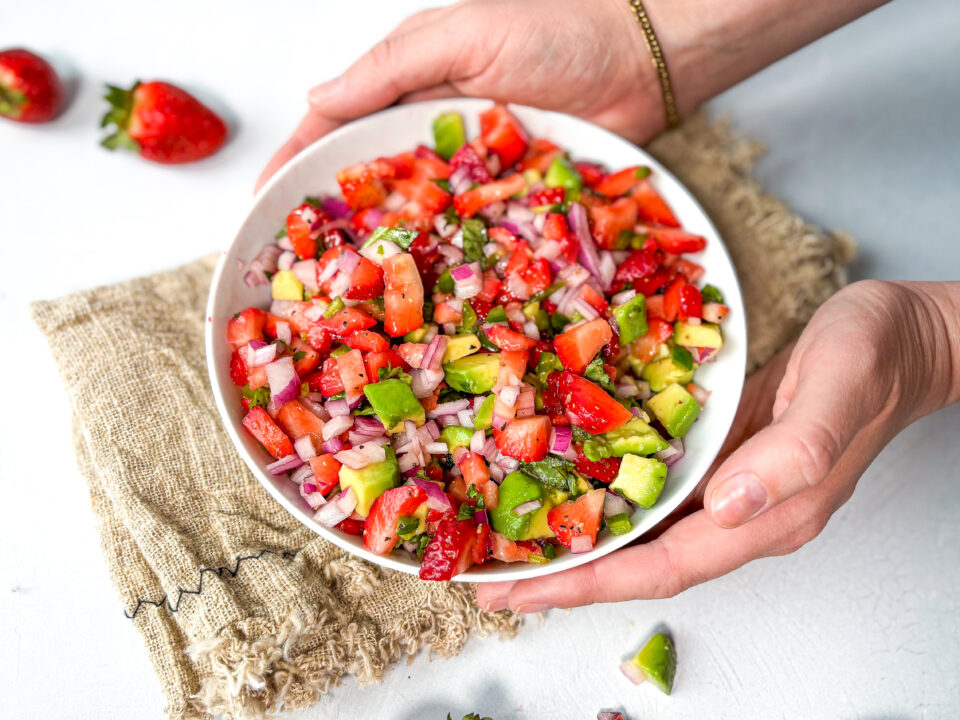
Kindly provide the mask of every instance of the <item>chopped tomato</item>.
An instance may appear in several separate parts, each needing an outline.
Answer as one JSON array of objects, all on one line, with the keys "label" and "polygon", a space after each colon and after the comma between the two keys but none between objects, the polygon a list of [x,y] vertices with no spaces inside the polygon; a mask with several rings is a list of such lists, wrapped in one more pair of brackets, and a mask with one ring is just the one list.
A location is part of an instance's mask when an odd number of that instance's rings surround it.
[{"label": "chopped tomato", "polygon": [[490,475],[483,457],[472,451],[466,453],[460,460],[459,467],[466,485],[474,487],[483,494],[485,508],[491,510],[497,507],[498,501],[498,486],[490,480]]},{"label": "chopped tomato", "polygon": [[580,537],[589,538],[591,546],[595,545],[603,513],[604,498],[606,491],[602,489],[597,489],[586,493],[575,500],[566,501],[549,510],[547,516],[548,524],[555,534],[559,542],[567,548],[571,548],[573,539]]},{"label": "chopped tomato", "polygon": [[540,258],[531,262],[521,273],[523,279],[529,288],[529,292],[531,296],[541,292],[550,286],[552,279],[552,273],[547,259]]},{"label": "chopped tomato", "polygon": [[656,295],[653,295],[646,298],[646,312],[649,322],[649,318],[664,318],[664,296],[660,294]]},{"label": "chopped tomato", "polygon": [[547,188],[534,192],[529,195],[529,205],[532,207],[547,206],[557,204],[561,204],[565,201],[566,189],[563,187],[556,187],[552,188]]},{"label": "chopped tomato", "polygon": [[350,279],[350,287],[344,292],[344,298],[352,300],[367,300],[379,297],[383,294],[384,285],[382,269],[367,258],[361,258]]},{"label": "chopped tomato", "polygon": [[388,349],[381,352],[370,352],[364,355],[364,362],[367,375],[370,382],[379,382],[379,370],[382,368],[386,369],[399,368],[405,371],[410,369],[409,364],[393,349]]},{"label": "chopped tomato", "polygon": [[700,291],[694,286],[686,283],[680,290],[678,315],[677,316],[679,320],[686,321],[690,318],[700,318],[702,315],[702,297]]},{"label": "chopped tomato", "polygon": [[536,170],[542,174],[545,174],[554,160],[559,156],[564,154],[563,150],[553,143],[548,140],[537,138],[531,140],[530,145],[520,165],[520,170],[526,170],[531,169]]},{"label": "chopped tomato", "polygon": [[702,311],[702,319],[708,322],[717,323],[721,323],[729,312],[729,308],[724,304],[713,302],[703,304]]},{"label": "chopped tomato", "polygon": [[383,264],[385,284],[384,301],[385,316],[384,325],[388,334],[393,337],[398,337],[419,328],[423,323],[423,309],[424,295],[422,282],[412,255],[408,253],[402,253],[386,259]]},{"label": "chopped tomato", "polygon": [[701,265],[682,259],[675,262],[674,267],[677,271],[683,275],[689,283],[695,283],[703,276],[705,269]]},{"label": "chopped tomato", "polygon": [[503,350],[528,350],[536,346],[537,341],[519,333],[500,325],[492,325],[486,332],[487,336],[492,343]]},{"label": "chopped tomato", "polygon": [[676,277],[669,285],[664,293],[663,308],[663,319],[669,322],[674,322],[678,317],[680,312],[681,294],[682,289],[686,284],[682,277]]},{"label": "chopped tomato", "polygon": [[385,555],[392,551],[399,539],[398,532],[398,520],[401,515],[412,515],[427,499],[426,493],[414,484],[387,490],[374,500],[366,519],[363,535],[364,546],[376,554]]},{"label": "chopped tomato", "polygon": [[639,249],[631,252],[629,256],[620,264],[614,276],[614,283],[636,282],[634,281],[651,276],[660,266],[660,259],[657,253],[644,249]]},{"label": "chopped tomato", "polygon": [[294,358],[300,357],[294,360],[294,366],[298,376],[303,377],[314,371],[320,361],[320,354],[311,346],[302,340],[297,336],[293,336],[292,341],[292,348],[294,352]]},{"label": "chopped tomato", "polygon": [[460,216],[466,218],[471,218],[482,208],[494,202],[507,199],[513,195],[521,192],[526,185],[523,175],[515,174],[504,179],[478,186],[464,193],[454,196],[453,201],[455,209]]},{"label": "chopped tomato", "polygon": [[413,368],[419,368],[423,357],[428,345],[424,343],[405,343],[396,347],[396,352],[406,364]]},{"label": "chopped tomato", "polygon": [[305,379],[311,391],[316,392],[321,392],[324,397],[331,397],[345,391],[340,377],[339,370],[335,358],[328,358],[324,363],[321,371],[314,372]]},{"label": "chopped tomato", "polygon": [[534,543],[522,542],[515,542],[494,531],[491,534],[491,544],[490,553],[492,558],[505,562],[528,562],[531,555],[538,555],[542,556],[542,549]]},{"label": "chopped tomato", "polygon": [[583,179],[584,183],[588,188],[595,189],[605,176],[606,173],[602,167],[596,164],[587,162],[575,162],[574,166],[580,174]]},{"label": "chopped tomato", "polygon": [[294,449],[289,437],[280,429],[274,421],[261,406],[256,406],[247,413],[242,422],[244,427],[274,458],[279,459],[294,454]]},{"label": "chopped tomato", "polygon": [[528,134],[519,122],[504,105],[498,104],[480,114],[481,136],[485,146],[499,157],[503,169],[511,167],[523,157],[529,144]]},{"label": "chopped tomato", "polygon": [[234,350],[254,340],[263,341],[263,329],[266,322],[266,312],[256,308],[248,308],[231,319],[227,325],[227,341]]},{"label": "chopped tomato", "polygon": [[602,295],[595,290],[592,286],[585,284],[580,288],[579,297],[585,301],[601,315],[603,315],[607,312],[609,305]]},{"label": "chopped tomato", "polygon": [[633,288],[640,294],[647,296],[653,295],[658,290],[669,282],[672,278],[670,271],[660,268],[650,275],[633,281]]},{"label": "chopped tomato", "polygon": [[574,373],[581,375],[597,353],[612,339],[613,333],[609,323],[600,317],[587,323],[582,324],[556,336],[554,342],[558,357],[565,368]]},{"label": "chopped tomato", "polygon": [[613,430],[623,425],[633,417],[631,413],[598,385],[569,371],[563,371],[560,380],[560,393],[567,417],[573,425],[579,426],[588,432],[597,434]]},{"label": "chopped tomato", "polygon": [[536,462],[546,457],[549,447],[549,439],[552,426],[549,418],[541,415],[536,415],[520,418],[515,418],[507,423],[503,430],[494,430],[494,436],[497,448],[503,454],[525,462]]}]

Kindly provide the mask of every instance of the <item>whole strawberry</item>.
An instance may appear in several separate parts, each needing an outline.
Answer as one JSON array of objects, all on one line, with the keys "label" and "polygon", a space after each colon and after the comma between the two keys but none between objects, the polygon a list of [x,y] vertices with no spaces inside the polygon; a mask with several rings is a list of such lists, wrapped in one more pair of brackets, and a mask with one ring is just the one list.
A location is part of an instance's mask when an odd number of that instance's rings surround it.
[{"label": "whole strawberry", "polygon": [[116,131],[101,142],[108,149],[125,148],[139,153],[141,157],[154,162],[169,164],[185,163],[199,160],[215,153],[224,143],[227,132],[226,125],[216,114],[187,92],[167,82],[153,81],[143,83],[137,82],[129,91],[109,85],[105,98],[113,106],[102,120],[101,126],[116,125]]},{"label": "whole strawberry", "polygon": [[62,85],[55,71],[47,61],[26,49],[17,48],[0,51],[0,116],[23,123],[38,123],[50,121],[57,115],[62,106],[64,97]]}]

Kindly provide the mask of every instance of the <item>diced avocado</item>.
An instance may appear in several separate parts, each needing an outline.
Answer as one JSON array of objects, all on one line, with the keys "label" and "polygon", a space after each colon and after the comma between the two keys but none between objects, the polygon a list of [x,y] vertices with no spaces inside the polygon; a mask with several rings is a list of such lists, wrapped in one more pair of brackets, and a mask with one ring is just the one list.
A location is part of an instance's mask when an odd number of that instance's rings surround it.
[{"label": "diced avocado", "polygon": [[686,347],[721,348],[723,344],[722,334],[719,326],[711,323],[702,323],[698,325],[692,325],[682,322],[677,322],[675,326],[674,339],[675,344]]},{"label": "diced avocado", "polygon": [[426,519],[429,509],[428,504],[422,503],[413,514],[412,517],[415,517],[419,521],[416,529],[409,533],[399,534],[399,537],[404,540],[408,540],[417,535],[425,532],[427,528],[426,523]]},{"label": "diced avocado", "polygon": [[694,397],[683,387],[677,384],[672,384],[649,399],[648,403],[655,416],[673,438],[683,438],[700,413],[701,407]]},{"label": "diced avocado", "polygon": [[676,671],[676,653],[671,639],[663,633],[656,633],[630,662],[640,670],[648,681],[664,693],[670,695]]},{"label": "diced avocado", "polygon": [[403,336],[404,343],[421,343],[432,325],[427,323]]},{"label": "diced avocado", "polygon": [[529,302],[522,307],[522,311],[527,320],[534,320],[540,307],[539,301],[534,302]]},{"label": "diced avocado", "polygon": [[669,445],[658,433],[643,420],[635,417],[619,428],[603,434],[603,437],[611,447],[613,456],[620,457],[629,454],[645,456],[666,449]]},{"label": "diced avocado", "polygon": [[450,337],[448,342],[441,363],[446,364],[475,353],[481,348],[481,344],[476,335],[470,334],[463,334]]},{"label": "diced avocado", "polygon": [[544,180],[545,185],[550,188],[557,187],[563,187],[569,190],[580,190],[583,185],[583,178],[566,156],[559,156],[553,160],[547,171]]},{"label": "diced avocado", "polygon": [[476,429],[486,430],[492,426],[492,417],[495,400],[494,395],[490,394],[481,404],[476,414],[474,421],[474,425]]},{"label": "diced avocado", "polygon": [[384,492],[396,486],[400,478],[399,467],[394,452],[391,447],[385,447],[386,459],[378,463],[373,463],[360,470],[354,470],[345,465],[341,466],[339,473],[339,481],[342,489],[352,488],[357,498],[356,512],[363,517],[368,516],[372,502]]},{"label": "diced avocado", "polygon": [[377,416],[387,428],[391,428],[401,422],[412,419],[418,425],[422,425],[425,419],[423,407],[412,391],[409,385],[400,379],[392,378],[365,385],[363,389],[364,394]]},{"label": "diced avocado", "polygon": [[645,364],[640,376],[649,383],[652,391],[659,392],[672,383],[679,383],[686,384],[692,381],[694,372],[678,366],[670,356]]},{"label": "diced avocado", "polygon": [[506,476],[500,485],[498,503],[496,508],[488,512],[492,528],[511,540],[519,540],[528,529],[534,513],[518,516],[512,512],[513,508],[532,500],[542,500],[543,494],[543,489],[537,481],[522,472],[516,471]]},{"label": "diced avocado", "polygon": [[453,389],[473,394],[482,394],[490,391],[496,383],[499,370],[500,353],[485,353],[467,356],[443,365],[446,383]]},{"label": "diced avocado", "polygon": [[646,317],[645,298],[643,294],[638,294],[624,305],[616,306],[613,310],[613,314],[617,321],[619,329],[619,342],[624,346],[645,335],[648,329]]},{"label": "diced avocado", "polygon": [[534,168],[530,168],[523,171],[523,176],[528,187],[535,185],[543,181],[543,178],[540,172]]},{"label": "diced avocado", "polygon": [[469,447],[473,435],[475,431],[473,429],[460,426],[450,426],[443,428],[440,433],[439,440],[446,443],[448,447],[448,452],[452,453],[457,447]]},{"label": "diced avocado", "polygon": [[466,141],[465,131],[462,116],[458,113],[450,112],[441,114],[435,118],[432,126],[436,153],[448,161]]},{"label": "diced avocado", "polygon": [[291,270],[279,270],[274,275],[272,279],[272,298],[278,300],[303,301],[303,285],[296,277]]},{"label": "diced avocado", "polygon": [[620,493],[629,500],[645,508],[653,507],[664,486],[667,473],[667,466],[662,462],[653,458],[647,458],[627,453],[622,460],[618,474],[610,485],[610,489]]},{"label": "diced avocado", "polygon": [[553,505],[545,497],[543,507],[531,514],[529,525],[527,529],[520,538],[522,540],[530,540],[544,538],[554,537],[555,535],[548,523],[548,512]]}]

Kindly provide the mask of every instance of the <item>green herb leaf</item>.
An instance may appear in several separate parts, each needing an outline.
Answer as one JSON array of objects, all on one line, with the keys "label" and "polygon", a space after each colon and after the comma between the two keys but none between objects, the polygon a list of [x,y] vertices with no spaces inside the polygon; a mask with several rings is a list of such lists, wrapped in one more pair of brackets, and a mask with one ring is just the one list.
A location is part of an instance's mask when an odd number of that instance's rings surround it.
[{"label": "green herb leaf", "polygon": [[534,478],[545,486],[561,490],[566,490],[576,487],[576,478],[573,463],[555,456],[549,455],[542,460],[531,463],[521,462],[522,471]]},{"label": "green herb leaf", "polygon": [[470,485],[467,490],[467,496],[475,501],[475,507],[478,509],[485,509],[485,503],[484,496],[477,490],[475,486]]},{"label": "green herb leaf", "polygon": [[475,512],[475,507],[464,502],[460,507],[457,516],[456,520],[462,520],[473,519]]},{"label": "green herb leaf", "polygon": [[587,367],[583,376],[601,385],[604,389],[611,393],[615,394],[615,387],[603,365],[604,365],[601,355],[597,355]]},{"label": "green herb leaf", "polygon": [[532,296],[525,305],[528,305],[535,302],[539,302],[549,297],[561,288],[565,287],[566,283],[565,281],[557,281],[549,286],[544,290]]},{"label": "green herb leaf", "polygon": [[426,549],[430,541],[430,537],[424,533],[416,538],[415,541],[417,548],[416,552],[418,559],[422,560]]},{"label": "green herb leaf", "polygon": [[397,533],[400,535],[408,535],[414,532],[419,526],[419,518],[412,516],[402,515],[398,517]]},{"label": "green herb leaf", "polygon": [[245,385],[241,391],[243,397],[249,400],[250,408],[259,406],[265,408],[269,405],[270,399],[270,390],[266,387],[262,387],[255,389],[251,389],[249,385]]},{"label": "green herb leaf", "polygon": [[298,351],[293,354],[292,358],[294,362],[298,362],[303,359],[306,355],[307,354],[303,351]]},{"label": "green herb leaf", "polygon": [[434,292],[449,294],[454,291],[455,284],[448,267],[438,278],[434,288]]},{"label": "green herb leaf", "polygon": [[489,323],[507,322],[507,316],[504,308],[502,305],[498,305],[490,309],[485,320]]},{"label": "green herb leaf", "polygon": [[462,308],[462,313],[461,324],[457,329],[457,333],[461,334],[474,331],[473,329],[477,322],[478,317],[475,311],[469,301],[464,301]]},{"label": "green herb leaf", "polygon": [[450,192],[450,187],[449,180],[444,178],[431,178],[431,181],[443,190],[448,193]]},{"label": "green herb leaf", "polygon": [[479,261],[483,258],[483,246],[488,242],[486,227],[482,220],[475,218],[461,220],[461,225],[463,236],[463,248],[465,260],[467,263]]},{"label": "green herb leaf", "polygon": [[722,303],[724,300],[721,291],[714,286],[707,283],[701,290],[701,294],[704,301]]},{"label": "green herb leaf", "polygon": [[395,228],[382,226],[378,226],[364,244],[363,247],[367,247],[381,240],[391,241],[406,251],[419,234],[418,231]]},{"label": "green herb leaf", "polygon": [[550,543],[545,543],[542,549],[544,555],[547,559],[552,560],[557,557],[555,547]]}]

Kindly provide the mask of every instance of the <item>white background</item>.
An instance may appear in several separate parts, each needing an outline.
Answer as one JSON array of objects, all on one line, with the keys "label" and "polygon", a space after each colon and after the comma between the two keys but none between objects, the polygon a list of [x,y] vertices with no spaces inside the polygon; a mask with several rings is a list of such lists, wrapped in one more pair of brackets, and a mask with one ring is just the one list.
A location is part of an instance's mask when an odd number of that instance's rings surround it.
[{"label": "white background", "polygon": [[[306,88],[341,71],[362,50],[421,4],[416,2],[263,2],[65,3],[1,0],[0,47],[25,45],[49,55],[78,80],[73,104],[56,123],[34,129],[0,122],[0,312],[11,330],[0,363],[5,408],[0,418],[0,472],[4,493],[0,546],[0,718],[163,718],[163,700],[137,634],[125,618],[100,557],[86,489],[76,471],[70,447],[68,407],[51,357],[28,315],[27,302],[167,268],[226,247],[248,202],[259,170],[302,113]],[[917,423],[894,441],[867,472],[851,502],[837,513],[821,537],[792,557],[763,560],[669,601],[629,603],[549,615],[545,626],[530,620],[516,642],[474,641],[452,662],[417,660],[390,673],[381,686],[358,690],[352,681],[300,716],[426,720],[478,710],[499,720],[511,718],[592,718],[600,707],[624,709],[630,718],[946,718],[960,715],[960,524],[960,408],[955,407]],[[718,99],[712,107],[772,147],[759,169],[763,182],[813,222],[852,231],[863,245],[855,277],[955,279],[960,275],[960,82],[960,9],[953,0],[900,0],[768,70]],[[226,115],[235,132],[222,153],[194,166],[166,168],[98,148],[102,83],[128,84],[135,79],[176,79]],[[627,683],[615,667],[661,621],[674,630],[681,664],[673,697]]]}]

